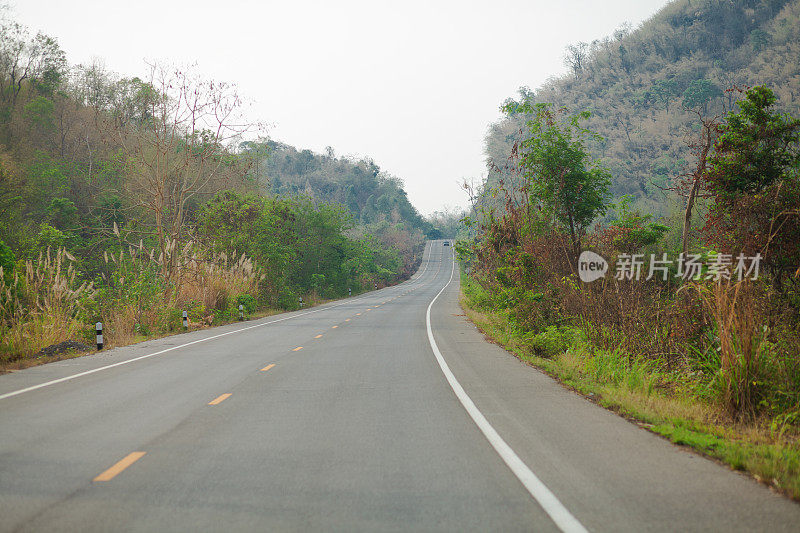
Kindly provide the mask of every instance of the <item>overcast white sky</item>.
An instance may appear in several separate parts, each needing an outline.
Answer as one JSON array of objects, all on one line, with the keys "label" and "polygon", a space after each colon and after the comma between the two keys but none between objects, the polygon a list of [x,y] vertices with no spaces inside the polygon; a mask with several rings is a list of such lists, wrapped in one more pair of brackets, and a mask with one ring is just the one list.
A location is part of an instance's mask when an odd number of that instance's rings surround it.
[{"label": "overcast white sky", "polygon": [[457,186],[461,179],[485,176],[483,140],[489,124],[499,118],[498,106],[522,84],[535,88],[550,76],[563,73],[563,50],[569,44],[604,37],[626,20],[636,26],[669,2],[665,0],[591,0],[397,1],[365,0],[328,1],[166,0],[10,0],[15,18],[31,28],[56,37],[72,65],[102,58],[107,68],[126,76],[146,75],[145,59],[197,64],[203,76],[237,83],[242,94],[254,101],[251,119],[272,123],[268,134],[274,139],[322,153],[329,144],[340,155],[371,156],[383,169],[403,179],[412,202],[424,215],[447,206],[466,205],[466,199]]}]

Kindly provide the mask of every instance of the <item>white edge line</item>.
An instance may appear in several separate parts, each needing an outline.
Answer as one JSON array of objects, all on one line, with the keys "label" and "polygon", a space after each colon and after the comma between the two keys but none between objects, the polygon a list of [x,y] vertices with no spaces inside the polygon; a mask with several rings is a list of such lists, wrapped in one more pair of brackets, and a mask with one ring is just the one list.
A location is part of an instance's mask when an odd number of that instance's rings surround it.
[{"label": "white edge line", "polygon": [[495,450],[531,495],[539,504],[560,530],[566,533],[587,533],[586,528],[577,520],[502,438],[479,410],[457,380],[444,359],[434,339],[431,324],[431,312],[432,306],[453,280],[455,261],[453,261],[450,279],[429,304],[426,314],[427,335],[432,349],[439,365],[449,384],[462,405]]},{"label": "white edge line", "polygon": [[[296,318],[310,314],[333,308],[365,298],[372,295],[372,293],[368,293],[356,298],[348,298],[336,304],[278,319],[253,325],[228,332],[197,340],[127,360],[57,379],[35,385],[0,395],[0,400],[5,399],[74,379],[112,368],[125,365],[189,346],[244,331]],[[427,263],[424,269],[420,276],[427,270]],[[424,258],[425,247],[422,252]]]},{"label": "white edge line", "polygon": [[265,322],[223,333],[200,339],[145,355],[90,370],[39,384],[0,395],[1,400],[46,387],[75,379],[98,372],[116,367],[125,365],[172,351],[196,344],[256,328],[288,320],[334,308],[371,296],[373,293],[368,294],[355,298],[346,299],[336,304],[327,306],[286,317]]}]

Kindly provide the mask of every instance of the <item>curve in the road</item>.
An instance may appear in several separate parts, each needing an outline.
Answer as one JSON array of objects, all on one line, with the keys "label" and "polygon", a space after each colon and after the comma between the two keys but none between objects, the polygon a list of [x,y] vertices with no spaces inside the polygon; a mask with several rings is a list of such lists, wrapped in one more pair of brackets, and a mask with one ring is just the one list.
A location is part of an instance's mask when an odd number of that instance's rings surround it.
[{"label": "curve in the road", "polygon": [[436,343],[431,324],[431,309],[436,301],[452,282],[455,269],[455,260],[452,266],[450,278],[447,282],[431,301],[426,310],[426,324],[428,340],[438,363],[447,381],[460,402],[469,415],[492,446],[530,494],[540,505],[563,533],[587,533],[586,529],[569,511],[548,488],[520,458],[488,421],[465,391],[452,372],[443,357]]}]

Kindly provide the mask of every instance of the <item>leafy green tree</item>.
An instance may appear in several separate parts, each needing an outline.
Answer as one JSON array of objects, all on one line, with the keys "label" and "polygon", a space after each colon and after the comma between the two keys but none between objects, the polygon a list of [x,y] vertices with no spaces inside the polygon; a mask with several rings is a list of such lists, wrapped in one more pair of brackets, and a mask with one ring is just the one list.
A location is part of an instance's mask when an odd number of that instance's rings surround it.
[{"label": "leafy green tree", "polygon": [[590,158],[585,145],[586,139],[597,137],[580,125],[581,121],[590,118],[588,112],[565,116],[560,110],[555,110],[551,104],[525,104],[512,109],[507,106],[502,109],[506,112],[521,112],[526,114],[527,136],[520,144],[520,164],[526,183],[525,187],[530,205],[542,207],[558,225],[568,231],[576,259],[580,252],[580,239],[594,219],[606,211],[610,197],[609,189],[610,179],[609,171]]},{"label": "leafy green tree", "polygon": [[50,221],[56,228],[62,229],[69,229],[75,225],[77,216],[77,209],[74,202],[66,198],[54,198],[51,202],[48,209],[48,217]]},{"label": "leafy green tree", "polygon": [[199,232],[207,248],[233,256],[244,254],[255,259],[264,276],[260,288],[262,300],[271,305],[290,305],[294,299],[286,296],[313,291],[319,296],[330,298],[346,294],[348,287],[356,290],[376,282],[390,283],[398,278],[402,265],[397,252],[369,238],[353,239],[346,234],[351,228],[351,214],[339,205],[316,204],[308,199],[279,199],[229,191],[219,192],[201,211]]},{"label": "leafy green tree", "polygon": [[19,171],[15,163],[9,154],[0,151],[0,211],[3,215],[0,219],[0,232],[4,237],[8,245],[14,246],[14,240],[19,237],[17,228],[21,225],[22,213],[25,207],[22,193],[25,188],[23,178],[23,173]]},{"label": "leafy green tree", "polygon": [[750,44],[752,48],[753,52],[759,52],[768,46],[770,41],[770,37],[768,33],[760,29],[756,29],[750,32]]},{"label": "leafy green tree", "polygon": [[30,193],[30,198],[37,206],[36,210],[41,216],[52,198],[68,196],[70,187],[67,163],[52,156],[43,150],[36,150],[27,169],[27,182]]},{"label": "leafy green tree", "polygon": [[23,114],[27,120],[29,120],[32,126],[43,133],[49,133],[55,130],[54,117],[54,104],[52,100],[43,96],[37,96],[29,102],[24,105],[23,110]]},{"label": "leafy green tree", "polygon": [[26,83],[32,80],[39,80],[44,83],[51,83],[55,79],[59,79],[67,69],[66,57],[55,39],[39,32],[31,38],[26,27],[16,22],[5,20],[0,16],[0,101],[16,104],[17,99]]},{"label": "leafy green tree", "polygon": [[744,99],[738,102],[739,112],[730,114],[722,127],[710,161],[709,185],[718,195],[756,194],[775,183],[786,179],[795,173],[800,159],[797,146],[800,135],[800,119],[776,113],[772,109],[776,101],[773,91],[763,86],[758,86],[747,91]]},{"label": "leafy green tree", "polygon": [[669,112],[669,105],[676,97],[678,92],[677,83],[673,80],[659,80],[651,87],[650,92],[657,101],[662,104],[667,112]]},{"label": "leafy green tree", "polygon": [[44,223],[40,225],[40,229],[36,237],[36,245],[39,250],[45,250],[48,248],[56,249],[64,246],[67,236],[60,230],[48,224]]},{"label": "leafy green tree", "polygon": [[706,230],[713,245],[728,253],[765,253],[765,263],[772,268],[778,283],[790,269],[796,269],[800,261],[800,217],[798,213],[798,199],[800,195],[800,119],[773,111],[776,100],[774,93],[763,85],[747,90],[744,99],[738,102],[739,111],[731,113],[722,126],[705,174],[706,187],[712,195],[713,204],[707,220]]},{"label": "leafy green tree", "polygon": [[160,97],[152,84],[144,81],[137,77],[132,78],[124,78],[111,85],[107,90],[110,107],[109,111],[120,125],[141,125],[149,123],[154,117],[152,109],[154,103]]},{"label": "leafy green tree", "polygon": [[709,103],[713,98],[721,96],[722,92],[718,86],[711,81],[706,79],[699,79],[691,82],[683,94],[683,105],[688,109],[701,109],[705,115],[707,112]]},{"label": "leafy green tree", "polygon": [[296,239],[292,231],[296,215],[287,201],[260,197],[253,194],[241,194],[230,190],[219,193],[202,208],[200,215],[200,233],[209,248],[218,252],[224,252],[230,257],[244,254],[255,259],[262,269],[269,274],[262,290],[273,296],[278,294],[285,287],[293,265],[297,260]]}]

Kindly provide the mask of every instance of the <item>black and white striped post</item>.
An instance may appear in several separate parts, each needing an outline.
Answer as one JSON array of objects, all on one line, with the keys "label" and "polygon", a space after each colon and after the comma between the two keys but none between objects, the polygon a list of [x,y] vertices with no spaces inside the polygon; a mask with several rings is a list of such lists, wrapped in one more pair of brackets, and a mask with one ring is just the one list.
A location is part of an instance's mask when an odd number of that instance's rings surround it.
[{"label": "black and white striped post", "polygon": [[304,302],[302,296],[300,296],[299,299],[299,304],[302,309],[304,305]]},{"label": "black and white striped post", "polygon": [[102,330],[102,322],[96,322],[96,337],[97,351],[102,350],[104,346],[104,342]]},{"label": "black and white striped post", "polygon": [[243,313],[244,308],[243,304],[240,304],[239,307],[239,318],[240,320],[244,320],[244,311]]},{"label": "black and white striped post", "polygon": [[378,286],[377,281],[374,285],[376,291],[377,289],[378,291]]},{"label": "black and white striped post", "polygon": [[182,313],[182,321],[183,327],[184,329],[188,329],[188,315],[187,311],[184,310]]},{"label": "black and white striped post", "polygon": [[348,288],[348,296],[352,296],[352,289],[350,288]]}]

